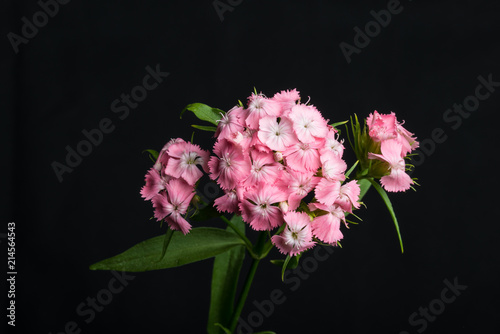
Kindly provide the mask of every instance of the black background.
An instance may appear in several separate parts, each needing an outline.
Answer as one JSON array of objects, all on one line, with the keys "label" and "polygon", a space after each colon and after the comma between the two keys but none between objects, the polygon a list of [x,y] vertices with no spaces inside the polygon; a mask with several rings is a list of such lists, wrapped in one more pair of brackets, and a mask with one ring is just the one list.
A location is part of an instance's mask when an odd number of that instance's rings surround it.
[{"label": "black background", "polygon": [[[6,35],[11,32],[21,35],[23,15],[30,20],[41,7],[34,1],[2,1],[2,100],[2,192],[1,233],[7,233],[7,221],[16,222],[16,329],[21,333],[60,333],[73,320],[82,333],[205,333],[212,260],[168,270],[134,274],[134,278],[89,324],[76,311],[78,305],[108,286],[112,273],[89,271],[88,265],[120,252],[145,239],[164,233],[155,221],[149,221],[153,208],[138,195],[150,162],[143,149],[159,149],[172,137],[190,138],[192,115],[179,119],[179,113],[188,103],[201,102],[226,110],[256,89],[270,96],[279,90],[297,88],[305,101],[309,98],[332,121],[343,121],[356,112],[361,118],[376,110],[385,113],[393,111],[420,140],[430,138],[434,129],[441,128],[448,138],[420,156],[421,162],[412,176],[420,179],[417,191],[391,195],[405,244],[405,253],[401,255],[394,227],[379,197],[372,191],[363,199],[367,206],[358,212],[364,221],[344,233],[343,248],[338,249],[292,292],[290,284],[281,283],[279,268],[263,262],[242,315],[245,320],[255,308],[251,302],[268,299],[272,290],[281,288],[286,299],[256,330],[273,330],[279,333],[397,333],[422,329],[407,322],[412,313],[440,298],[446,279],[468,287],[425,329],[425,333],[499,333],[498,244],[498,133],[496,121],[500,103],[499,87],[455,130],[442,119],[445,111],[474,93],[480,75],[500,82],[499,7],[496,1],[436,2],[402,0],[402,10],[348,63],[339,46],[342,41],[354,45],[355,30],[374,19],[369,11],[387,9],[387,2],[267,1],[243,1],[220,19],[211,1],[72,1],[59,7],[59,12],[15,53]],[[51,165],[55,161],[64,163],[67,145],[74,148],[84,137],[81,131],[96,128],[103,118],[110,118],[116,128],[70,173],[65,173],[60,183]],[[111,102],[143,82],[147,65],[171,74],[122,120],[111,109]],[[208,150],[213,143],[207,134],[196,133],[195,141]],[[6,254],[6,239],[1,239],[2,253]],[[354,162],[352,155],[346,154],[348,165]]]}]

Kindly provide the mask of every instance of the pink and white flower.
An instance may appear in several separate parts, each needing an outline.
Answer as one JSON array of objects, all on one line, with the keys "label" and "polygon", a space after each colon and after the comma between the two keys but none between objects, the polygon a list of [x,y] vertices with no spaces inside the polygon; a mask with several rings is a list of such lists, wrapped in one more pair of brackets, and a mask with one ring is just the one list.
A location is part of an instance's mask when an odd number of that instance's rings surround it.
[{"label": "pink and white flower", "polygon": [[193,186],[203,174],[197,167],[198,164],[208,173],[208,161],[210,153],[207,151],[201,149],[198,145],[194,145],[188,142],[182,143],[175,143],[168,148],[167,153],[170,158],[166,166],[165,173],[175,178],[183,178],[189,185]]},{"label": "pink and white flower", "polygon": [[292,107],[295,106],[297,101],[300,100],[300,96],[299,92],[295,89],[291,90],[284,90],[280,92],[275,94],[272,99],[273,100],[279,103],[280,103],[282,110],[282,114],[285,116],[289,113]]},{"label": "pink and white flower", "polygon": [[323,146],[323,142],[320,140],[316,140],[310,143],[297,142],[286,149],[283,154],[286,158],[287,165],[293,169],[297,171],[306,172],[312,171],[316,171],[321,165],[320,157],[319,155],[318,148]]},{"label": "pink and white flower", "polygon": [[225,114],[224,113],[218,123],[217,130],[214,136],[219,139],[231,139],[239,132],[244,131],[245,122],[243,116],[244,116],[242,107],[235,106]]},{"label": "pink and white flower", "polygon": [[322,169],[322,174],[326,179],[330,180],[334,180],[345,181],[345,172],[347,168],[347,164],[345,162],[340,156],[336,154],[331,151],[327,151],[322,154],[320,158]]},{"label": "pink and white flower", "polygon": [[387,162],[390,174],[382,177],[380,181],[385,190],[392,192],[407,191],[414,182],[405,171],[405,163],[404,158],[401,157],[402,144],[395,140],[386,140],[381,143],[381,154],[368,153],[368,159],[376,159]]},{"label": "pink and white flower", "polygon": [[274,156],[272,152],[266,153],[264,152],[252,151],[251,154],[252,165],[248,177],[245,179],[244,184],[247,187],[257,186],[261,183],[271,184],[270,185],[274,184],[280,173],[280,169],[281,165],[274,161]]},{"label": "pink and white flower", "polygon": [[299,140],[305,143],[310,143],[315,141],[315,138],[325,138],[328,132],[327,121],[322,117],[320,112],[313,106],[309,106],[302,104],[294,106],[288,116],[293,122],[293,128]]},{"label": "pink and white flower", "polygon": [[218,156],[211,156],[209,163],[210,177],[212,180],[216,180],[223,189],[233,189],[250,174],[250,160],[248,155],[243,154],[242,148],[224,139],[217,142],[214,147],[214,153]]},{"label": "pink and white flower", "polygon": [[271,230],[281,225],[283,221],[283,215],[279,207],[278,208],[279,203],[286,200],[287,195],[277,187],[265,184],[261,184],[261,186],[256,189],[249,190],[245,194],[245,199],[241,201],[240,208],[242,215],[244,221],[250,224],[253,229],[258,231]]},{"label": "pink and white flower", "polygon": [[323,211],[323,214],[315,217],[312,223],[312,231],[315,236],[322,241],[329,244],[334,244],[343,238],[343,234],[340,230],[340,224],[342,220],[345,224],[345,216],[344,212],[340,206],[336,204],[330,206],[319,203],[311,203],[310,207],[312,211],[317,210]]},{"label": "pink and white flower", "polygon": [[248,99],[249,102],[247,110],[248,111],[248,115],[246,119],[246,124],[249,128],[254,129],[258,129],[259,125],[259,120],[264,117],[268,116],[272,116],[276,117],[280,116],[281,112],[281,107],[280,103],[273,100],[267,98],[260,94],[252,94]]},{"label": "pink and white flower", "polygon": [[353,180],[345,184],[340,187],[339,194],[335,202],[337,204],[345,211],[352,213],[352,207],[357,209],[360,207],[359,198],[360,192],[360,188],[356,180]]},{"label": "pink and white flower", "polygon": [[293,130],[293,125],[290,119],[284,117],[280,118],[279,123],[277,117],[265,117],[259,120],[259,127],[258,136],[262,143],[266,145],[271,149],[275,151],[282,151],[297,142],[297,138]]},{"label": "pink and white flower", "polygon": [[308,195],[315,187],[319,183],[320,178],[314,176],[312,172],[306,172],[306,173],[294,171],[295,170],[288,169],[287,172],[283,173],[283,176],[279,183],[279,185],[284,191],[288,193],[288,210],[292,211],[298,208],[302,199]]},{"label": "pink and white flower", "polygon": [[145,177],[146,184],[142,187],[140,192],[142,197],[146,200],[150,200],[162,190],[166,189],[166,184],[170,181],[171,177],[167,175],[161,176],[155,168],[151,168],[148,172]]},{"label": "pink and white flower", "polygon": [[313,247],[316,243],[312,240],[311,223],[310,217],[306,213],[290,211],[284,215],[284,220],[286,223],[286,227],[280,235],[276,235],[271,238],[272,242],[276,245],[280,252],[287,255],[294,256],[304,251]]},{"label": "pink and white flower", "polygon": [[155,211],[155,217],[160,221],[165,219],[171,229],[176,230],[180,230],[183,234],[187,234],[191,228],[191,225],[181,216],[187,213],[190,202],[194,195],[193,187],[188,184],[182,179],[173,179],[166,186],[166,192],[163,192],[155,196],[152,200]]}]

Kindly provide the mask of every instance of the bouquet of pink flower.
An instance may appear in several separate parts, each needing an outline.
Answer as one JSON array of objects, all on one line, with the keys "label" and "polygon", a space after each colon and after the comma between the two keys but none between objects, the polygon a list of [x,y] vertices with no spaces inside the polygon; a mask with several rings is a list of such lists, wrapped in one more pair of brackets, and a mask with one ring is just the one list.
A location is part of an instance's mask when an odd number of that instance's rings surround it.
[{"label": "bouquet of pink flower", "polygon": [[[398,122],[394,113],[383,115],[375,111],[368,116],[362,128],[356,115],[347,127],[347,121],[330,124],[313,105],[301,103],[299,92],[294,89],[280,92],[269,98],[255,92],[249,97],[246,109],[241,102],[227,112],[199,103],[188,105],[181,114],[188,110],[211,125],[192,125],[197,129],[215,132],[216,141],[212,153],[180,138],[172,139],[158,152],[149,149],[155,165],[146,173],[146,183],[140,192],[143,198],[152,202],[155,219],[168,225],[165,236],[149,239],[116,256],[92,265],[90,269],[134,271],[147,271],[174,267],[215,256],[209,317],[208,333],[234,333],[258,264],[275,246],[286,258],[272,262],[282,267],[281,274],[297,265],[302,254],[314,247],[336,247],[343,238],[341,226],[349,227],[348,215],[356,216],[352,210],[360,208],[362,198],[372,185],[380,194],[391,214],[397,231],[402,252],[403,248],[397,220],[386,192],[407,191],[416,182],[406,173],[412,166],[404,161],[418,145],[415,137]],[[196,192],[204,173],[218,184],[225,194],[208,204]],[[349,168],[343,159],[344,145],[339,128],[344,124],[349,142],[358,160]],[[239,297],[235,302],[237,284],[242,264],[247,253],[253,262]],[[227,228],[192,227],[191,223],[205,220],[219,216]],[[254,244],[245,231],[246,226],[260,233]],[[375,180],[380,179],[381,187]]]}]

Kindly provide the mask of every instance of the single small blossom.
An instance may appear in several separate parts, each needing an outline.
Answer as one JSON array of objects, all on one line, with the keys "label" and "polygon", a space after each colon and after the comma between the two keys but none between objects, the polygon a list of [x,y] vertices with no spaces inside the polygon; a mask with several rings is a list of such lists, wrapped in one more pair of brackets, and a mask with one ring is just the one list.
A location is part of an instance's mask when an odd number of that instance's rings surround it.
[{"label": "single small blossom", "polygon": [[167,153],[170,158],[166,167],[165,172],[169,175],[176,178],[183,178],[189,185],[193,185],[200,179],[203,174],[197,167],[198,164],[208,173],[208,161],[210,153],[207,151],[201,149],[198,145],[194,145],[188,142],[183,143],[175,143],[169,147]]},{"label": "single small blossom", "polygon": [[293,169],[299,171],[303,172],[316,171],[321,165],[320,156],[318,150],[324,143],[320,140],[316,140],[310,143],[297,142],[286,149],[283,154],[286,158],[287,165]]},{"label": "single small blossom", "polygon": [[237,193],[235,189],[230,190],[226,191],[225,195],[222,196],[214,200],[214,205],[219,212],[238,213],[239,213],[239,201]]},{"label": "single small blossom", "polygon": [[284,151],[288,147],[292,145],[297,142],[297,138],[293,130],[293,125],[289,118],[283,117],[279,120],[275,117],[263,117],[259,123],[259,127],[258,136],[262,143],[266,145],[271,149],[275,151]]},{"label": "single small blossom", "polygon": [[248,98],[248,115],[246,119],[246,125],[252,129],[258,129],[259,125],[259,120],[264,117],[268,116],[272,116],[276,117],[280,116],[281,112],[281,105],[277,102],[271,99],[269,99],[260,94],[255,94],[251,93],[253,94]]},{"label": "single small blossom", "polygon": [[280,173],[280,164],[274,161],[273,153],[269,153],[254,151],[252,151],[251,154],[252,165],[251,166],[250,173],[244,182],[244,185],[248,187],[256,186],[262,183],[270,184],[274,184]]},{"label": "single small blossom", "polygon": [[337,204],[345,211],[352,213],[352,207],[357,209],[360,207],[359,198],[360,192],[360,188],[355,179],[351,181],[342,185],[339,190],[339,194],[335,202]]},{"label": "single small blossom", "polygon": [[326,134],[324,145],[320,150],[320,154],[324,154],[327,152],[331,152],[336,155],[342,158],[344,150],[343,141],[344,140],[340,141],[338,139],[338,135],[334,129],[330,128],[327,135]]},{"label": "single small blossom", "polygon": [[290,211],[284,215],[284,220],[286,223],[286,227],[280,235],[276,235],[271,238],[272,242],[276,245],[280,252],[287,255],[294,256],[304,251],[313,247],[316,243],[312,240],[311,223],[310,217],[306,213]]},{"label": "single small blossom", "polygon": [[235,106],[225,114],[221,118],[218,123],[217,130],[214,136],[219,139],[230,139],[234,137],[238,132],[244,131],[244,125],[245,127],[244,119],[242,119],[243,108],[241,107]]},{"label": "single small blossom", "polygon": [[183,234],[187,234],[192,226],[181,216],[187,213],[190,202],[194,195],[193,187],[188,184],[182,179],[173,179],[166,186],[166,192],[156,195],[152,200],[155,211],[155,216],[159,221],[165,219],[169,225],[170,228],[174,230],[180,230]]},{"label": "single small blossom", "polygon": [[280,92],[275,94],[272,99],[273,100],[279,103],[280,103],[282,110],[282,115],[287,115],[290,111],[293,106],[295,106],[297,101],[300,100],[300,96],[299,92],[295,89],[291,90],[284,90]]},{"label": "single small blossom", "polygon": [[218,156],[212,156],[209,162],[210,178],[217,181],[223,189],[233,189],[250,174],[250,159],[243,152],[241,148],[224,139],[217,142],[214,147],[214,153]]},{"label": "single small blossom", "polygon": [[167,175],[161,176],[159,172],[155,168],[151,168],[148,172],[145,177],[146,184],[142,187],[140,192],[142,197],[146,200],[150,200],[162,190],[166,189],[166,184],[170,181],[171,177]]},{"label": "single small blossom", "polygon": [[309,106],[302,104],[294,106],[288,116],[293,122],[293,128],[299,140],[305,143],[310,143],[315,141],[315,138],[325,138],[328,132],[327,121],[322,117],[320,112],[313,106]]},{"label": "single small blossom", "polygon": [[394,140],[386,140],[381,143],[381,154],[368,153],[368,159],[376,159],[387,162],[390,174],[382,177],[380,181],[385,190],[392,192],[407,191],[414,182],[405,171],[405,164],[404,160],[401,156],[402,144]]},{"label": "single small blossom", "polygon": [[347,168],[347,164],[345,162],[340,156],[336,154],[331,151],[328,151],[323,153],[320,157],[321,164],[323,177],[327,178],[329,180],[334,180],[345,181],[345,172]]},{"label": "single small blossom", "polygon": [[343,210],[340,206],[336,204],[328,206],[320,203],[311,203],[310,207],[312,211],[316,210],[320,210],[321,213],[313,219],[312,226],[312,231],[315,236],[322,241],[329,244],[334,244],[343,238],[343,234],[340,230],[340,224],[342,220],[345,224],[345,214]]},{"label": "single small blossom", "polygon": [[329,180],[325,178],[321,178],[315,189],[315,198],[321,203],[327,205],[332,205],[338,197],[340,193],[341,182],[337,180]]},{"label": "single small blossom", "polygon": [[384,114],[379,114],[376,110],[368,116],[366,121],[368,126],[369,136],[376,142],[378,142],[390,139],[395,139],[397,136],[396,128],[397,122],[395,114],[392,112],[386,115]]},{"label": "single small blossom", "polygon": [[286,200],[286,193],[282,192],[279,188],[271,185],[263,184],[260,187],[246,192],[245,197],[240,204],[240,209],[242,213],[243,220],[251,225],[253,229],[258,231],[271,230],[281,225],[283,221],[283,215],[279,207],[278,208],[279,203]]},{"label": "single small blossom", "polygon": [[314,176],[312,172],[300,172],[289,169],[283,175],[280,181],[279,180],[279,185],[284,191],[288,193],[288,199],[289,210],[293,211],[299,207],[301,200],[307,196],[315,187],[319,183],[320,178]]}]

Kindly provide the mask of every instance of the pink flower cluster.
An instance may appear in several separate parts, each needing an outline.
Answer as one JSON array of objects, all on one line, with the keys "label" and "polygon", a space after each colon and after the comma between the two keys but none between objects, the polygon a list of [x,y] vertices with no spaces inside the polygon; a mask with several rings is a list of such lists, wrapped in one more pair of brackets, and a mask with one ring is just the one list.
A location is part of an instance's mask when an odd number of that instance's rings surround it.
[{"label": "pink flower cluster", "polygon": [[372,153],[368,153],[368,159],[377,159],[387,163],[389,174],[384,176],[380,180],[381,184],[387,191],[394,192],[407,191],[414,182],[406,172],[406,167],[404,159],[407,155],[417,148],[419,144],[413,134],[407,130],[397,121],[396,116],[393,112],[386,115],[374,111],[367,119],[369,135],[373,141],[380,142],[380,148],[381,154]]},{"label": "pink flower cluster", "polygon": [[[217,140],[214,147],[215,156],[211,157],[209,162],[210,178],[217,181],[226,194],[215,200],[215,206],[221,212],[241,214],[244,221],[257,231],[268,231],[278,227],[285,223],[286,227],[281,234],[273,237],[272,241],[282,253],[294,255],[313,246],[317,240],[333,245],[343,237],[340,228],[341,221],[345,222],[345,212],[352,212],[352,207],[358,208],[359,187],[354,180],[342,185],[345,177],[346,164],[342,158],[344,148],[334,129],[314,106],[300,103],[300,93],[294,89],[290,91],[282,91],[270,99],[260,94],[252,94],[248,99],[247,109],[237,105],[226,113],[219,122],[216,134]],[[301,202],[309,193],[314,193],[315,197],[305,209]]]},{"label": "pink flower cluster", "polygon": [[208,161],[210,153],[193,144],[178,138],[168,142],[159,153],[157,160],[153,167],[147,173],[145,178],[146,182],[145,186],[141,190],[141,195],[146,200],[151,200],[155,209],[155,217],[160,221],[165,219],[171,229],[181,231],[185,234],[189,232],[191,226],[182,215],[186,215],[190,202],[195,194],[194,189],[196,182],[200,179],[203,174],[196,165],[201,166],[205,172],[208,172]]},{"label": "pink flower cluster", "polygon": [[[191,227],[185,218],[197,181],[203,174],[199,167],[218,183],[225,194],[215,200],[214,205],[218,211],[241,215],[244,221],[257,231],[270,231],[286,224],[282,232],[272,237],[272,241],[282,253],[292,256],[312,247],[319,241],[334,245],[344,237],[340,229],[341,221],[346,225],[345,214],[360,206],[359,199],[360,189],[355,180],[344,183],[347,165],[342,158],[344,147],[336,131],[313,105],[300,103],[300,93],[295,89],[275,94],[271,99],[261,94],[252,94],[248,99],[247,107],[236,106],[223,115],[219,121],[215,135],[216,141],[213,150],[214,155],[209,158],[209,152],[181,139],[173,139],[162,149],[154,166],[146,175],[146,184],[141,191],[142,197],[153,202],[156,218],[167,222],[172,229],[188,233]],[[309,204],[302,201],[309,195]]]}]

